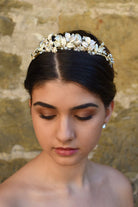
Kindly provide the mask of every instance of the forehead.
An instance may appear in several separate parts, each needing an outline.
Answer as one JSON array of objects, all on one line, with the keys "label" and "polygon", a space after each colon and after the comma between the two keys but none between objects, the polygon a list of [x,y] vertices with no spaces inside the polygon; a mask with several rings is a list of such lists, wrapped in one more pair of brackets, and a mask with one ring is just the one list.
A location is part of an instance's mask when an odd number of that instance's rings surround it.
[{"label": "forehead", "polygon": [[82,104],[88,102],[92,102],[99,105],[100,104],[102,104],[102,102],[98,95],[95,94],[90,92],[82,86],[74,82],[63,82],[59,80],[52,80],[45,83],[44,84],[33,89],[32,96],[32,102],[35,103],[36,101],[40,101],[48,103],[62,108],[64,106],[68,107],[72,107],[74,105]]}]

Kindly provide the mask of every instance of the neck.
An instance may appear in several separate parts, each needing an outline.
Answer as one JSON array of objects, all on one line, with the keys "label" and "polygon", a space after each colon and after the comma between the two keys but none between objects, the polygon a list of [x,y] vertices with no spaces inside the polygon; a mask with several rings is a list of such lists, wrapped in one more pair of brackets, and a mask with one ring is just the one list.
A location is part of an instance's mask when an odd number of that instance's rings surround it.
[{"label": "neck", "polygon": [[63,165],[59,164],[52,160],[53,159],[44,153],[46,152],[42,152],[39,157],[40,160],[41,158],[41,162],[40,170],[41,168],[41,173],[40,177],[47,181],[45,182],[48,183],[48,181],[51,186],[69,187],[74,186],[81,188],[85,187],[86,184],[89,183],[89,169],[88,167],[90,163],[88,162],[91,162],[87,159],[82,160],[78,165],[78,163],[73,165]]}]

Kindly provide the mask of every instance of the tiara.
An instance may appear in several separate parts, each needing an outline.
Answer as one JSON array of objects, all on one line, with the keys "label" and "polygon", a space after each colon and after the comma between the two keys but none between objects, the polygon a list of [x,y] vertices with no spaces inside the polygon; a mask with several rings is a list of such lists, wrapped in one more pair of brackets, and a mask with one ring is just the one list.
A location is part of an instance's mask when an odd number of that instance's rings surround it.
[{"label": "tiara", "polygon": [[85,36],[81,36],[80,34],[75,34],[65,33],[65,35],[57,34],[50,34],[45,38],[41,41],[39,47],[35,49],[33,53],[31,55],[34,60],[38,55],[43,53],[44,52],[51,52],[55,53],[59,50],[57,49],[64,50],[68,50],[81,51],[85,51],[89,53],[91,55],[99,55],[104,56],[107,61],[109,62],[110,66],[112,66],[114,62],[112,55],[113,54],[107,53],[105,46],[103,42],[99,45],[94,40],[89,37]]}]

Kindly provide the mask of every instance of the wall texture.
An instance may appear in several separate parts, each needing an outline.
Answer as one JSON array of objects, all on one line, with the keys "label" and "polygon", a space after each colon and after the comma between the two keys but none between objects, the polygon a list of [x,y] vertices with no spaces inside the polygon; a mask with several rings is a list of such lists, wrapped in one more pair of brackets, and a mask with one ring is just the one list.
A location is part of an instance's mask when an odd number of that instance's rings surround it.
[{"label": "wall texture", "polygon": [[23,165],[39,153],[41,149],[35,137],[32,126],[28,103],[28,96],[26,92],[23,88],[23,83],[28,65],[31,59],[30,54],[37,46],[42,37],[50,33],[55,33],[60,31],[78,29],[84,29],[92,32],[100,39],[105,42],[111,51],[115,60],[115,68],[117,73],[116,77],[117,93],[115,110],[111,120],[107,127],[103,132],[101,140],[92,155],[92,160],[102,163],[107,164],[122,171],[131,181],[133,188],[135,204],[138,203],[138,173],[138,169],[137,165],[138,161],[138,143],[136,139],[138,136],[138,110],[137,106],[138,90],[138,71],[137,66],[138,62],[137,39],[138,26],[137,22],[138,18],[138,2],[134,0],[67,0],[0,0],[0,183]]}]

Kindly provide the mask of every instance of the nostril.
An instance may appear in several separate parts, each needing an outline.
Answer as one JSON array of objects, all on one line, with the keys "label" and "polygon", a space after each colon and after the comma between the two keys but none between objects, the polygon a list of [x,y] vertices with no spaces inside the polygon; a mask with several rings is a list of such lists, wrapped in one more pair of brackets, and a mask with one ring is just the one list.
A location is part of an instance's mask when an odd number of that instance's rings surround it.
[{"label": "nostril", "polygon": [[75,138],[72,136],[65,136],[59,135],[61,136],[57,136],[57,139],[62,142],[68,142],[73,140]]}]

